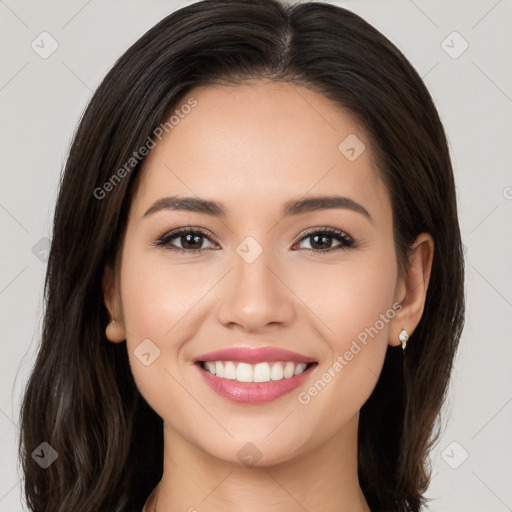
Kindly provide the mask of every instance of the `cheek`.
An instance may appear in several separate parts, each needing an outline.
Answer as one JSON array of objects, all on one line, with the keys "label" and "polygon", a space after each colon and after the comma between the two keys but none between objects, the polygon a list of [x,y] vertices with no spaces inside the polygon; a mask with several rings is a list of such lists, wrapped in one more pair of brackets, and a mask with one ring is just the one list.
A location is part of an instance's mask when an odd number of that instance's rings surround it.
[{"label": "cheek", "polygon": [[[174,382],[171,376],[181,371],[178,365],[178,358],[181,347],[187,339],[194,336],[189,316],[194,314],[194,306],[207,291],[207,285],[192,271],[187,271],[161,263],[157,264],[142,253],[126,250],[123,256],[121,275],[121,289],[127,348],[132,372],[136,383],[141,393],[156,410],[161,410],[163,401],[170,405],[174,396],[170,392]],[[143,354],[150,353],[150,357],[140,359],[142,346],[147,347]],[[143,364],[149,360],[153,361],[148,365]],[[191,323],[197,326],[196,322]]]},{"label": "cheek", "polygon": [[172,347],[173,340],[178,338],[177,333],[185,334],[183,331],[189,322],[189,315],[194,314],[195,306],[201,298],[212,286],[212,276],[205,280],[205,272],[198,272],[193,263],[176,265],[167,260],[163,249],[152,248],[147,252],[127,248],[124,254],[121,275],[121,284],[124,318],[131,339],[130,343],[135,343],[139,340],[152,336],[167,348]]},{"label": "cheek", "polygon": [[316,281],[317,286],[304,288],[301,293],[308,294],[308,303],[315,312],[321,311],[322,329],[329,356],[317,369],[312,385],[300,394],[298,400],[310,414],[322,416],[322,410],[330,410],[330,415],[323,428],[327,431],[334,431],[356,413],[366,401],[375,387],[383,365],[388,345],[388,334],[389,324],[396,314],[396,310],[392,305],[397,276],[393,248],[387,256],[372,255],[346,266],[340,266],[336,271],[324,269],[316,273],[309,271],[309,277]]},{"label": "cheek", "polygon": [[[386,255],[384,250],[354,253],[342,261],[333,264],[307,263],[301,262],[301,266],[295,269],[293,275],[289,275],[293,290],[305,305],[310,317],[312,312],[318,319],[319,328],[333,350],[338,353],[347,350],[353,340],[376,324],[381,339],[386,337],[389,318],[385,318],[383,323],[380,316],[391,309],[396,285],[397,273],[392,246]],[[373,339],[379,337],[374,333]],[[365,338],[364,334],[358,338]]]},{"label": "cheek", "polygon": [[[336,295],[330,314],[330,321],[333,326],[335,344],[338,350],[348,349],[347,343],[357,339],[364,344],[366,339],[365,333],[377,342],[383,341],[387,336],[387,328],[390,317],[389,311],[392,305],[395,281],[389,277],[392,272],[384,273],[378,272],[373,268],[368,267],[360,271],[354,271],[344,277],[342,285]],[[371,336],[367,333],[371,330]]]}]

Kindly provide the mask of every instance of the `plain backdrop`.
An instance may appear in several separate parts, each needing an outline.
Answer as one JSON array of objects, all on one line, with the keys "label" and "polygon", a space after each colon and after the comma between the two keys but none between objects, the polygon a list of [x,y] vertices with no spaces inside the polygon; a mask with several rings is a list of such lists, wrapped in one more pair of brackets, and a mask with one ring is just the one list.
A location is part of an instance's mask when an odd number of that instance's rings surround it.
[{"label": "plain backdrop", "polygon": [[[466,256],[467,311],[466,323],[443,416],[444,433],[432,453],[433,482],[427,494],[431,499],[430,510],[438,512],[500,512],[512,509],[512,342],[510,332],[512,314],[512,172],[512,68],[512,0],[351,0],[331,3],[346,7],[361,15],[397,45],[422,76],[434,99],[448,135],[457,185],[461,227]],[[0,218],[1,240],[0,267],[0,315],[2,339],[0,361],[0,512],[17,512],[25,510],[21,496],[22,477],[17,458],[20,393],[25,384],[39,343],[42,313],[42,290],[46,264],[47,246],[59,178],[77,121],[96,87],[118,57],[147,30],[172,11],[193,2],[154,0],[70,0],[66,1],[0,0],[0,105],[1,113]]]}]

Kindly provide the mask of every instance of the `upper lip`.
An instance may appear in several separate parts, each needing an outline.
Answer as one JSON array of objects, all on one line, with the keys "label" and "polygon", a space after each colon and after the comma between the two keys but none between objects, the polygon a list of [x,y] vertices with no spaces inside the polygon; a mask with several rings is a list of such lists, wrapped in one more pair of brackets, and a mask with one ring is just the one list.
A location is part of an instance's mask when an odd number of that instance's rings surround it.
[{"label": "upper lip", "polygon": [[267,362],[287,361],[298,363],[312,363],[317,361],[309,357],[287,350],[276,347],[267,347],[254,348],[248,347],[233,347],[203,354],[195,358],[194,362],[217,361],[231,361],[244,362],[252,364]]}]

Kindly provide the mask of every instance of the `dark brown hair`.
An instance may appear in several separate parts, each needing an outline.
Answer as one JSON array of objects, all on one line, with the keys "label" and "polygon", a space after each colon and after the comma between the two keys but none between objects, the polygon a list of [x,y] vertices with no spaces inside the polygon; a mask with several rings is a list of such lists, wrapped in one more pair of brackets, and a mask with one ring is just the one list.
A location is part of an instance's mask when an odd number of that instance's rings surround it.
[{"label": "dark brown hair", "polygon": [[[323,94],[355,117],[365,129],[392,202],[395,245],[400,270],[405,267],[411,244],[422,231],[432,234],[436,246],[423,316],[402,357],[400,349],[388,347],[384,368],[375,389],[360,413],[358,469],[361,487],[372,511],[420,511],[429,482],[428,454],[439,433],[437,420],[445,397],[464,318],[464,271],[453,174],[445,133],[433,102],[420,77],[400,51],[376,29],[349,10],[319,2],[286,5],[275,0],[205,0],[175,11],[152,28],[119,58],[92,98],[78,126],[65,167],[56,206],[45,286],[45,312],[41,346],[22,401],[20,455],[25,478],[25,499],[33,512],[138,511],[162,475],[163,459],[162,421],[139,394],[131,373],[125,343],[107,343],[104,329],[110,319],[104,303],[101,284],[104,266],[115,261],[125,228],[133,183],[141,166],[140,162],[100,200],[94,193],[142,147],[171,109],[192,87],[216,82],[236,84],[260,78],[302,85]],[[43,470],[30,455],[44,441],[58,452],[58,460]]]}]

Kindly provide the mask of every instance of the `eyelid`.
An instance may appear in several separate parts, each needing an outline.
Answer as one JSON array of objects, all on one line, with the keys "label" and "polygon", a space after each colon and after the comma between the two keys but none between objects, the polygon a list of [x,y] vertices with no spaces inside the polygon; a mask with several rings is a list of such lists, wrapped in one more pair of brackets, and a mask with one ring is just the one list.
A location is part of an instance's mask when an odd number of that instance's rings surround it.
[{"label": "eyelid", "polygon": [[300,237],[296,239],[299,241],[313,234],[320,233],[329,233],[333,235],[343,236],[353,241],[355,240],[349,235],[346,231],[336,228],[329,226],[317,226],[319,227],[309,228],[305,231],[301,232]]}]

